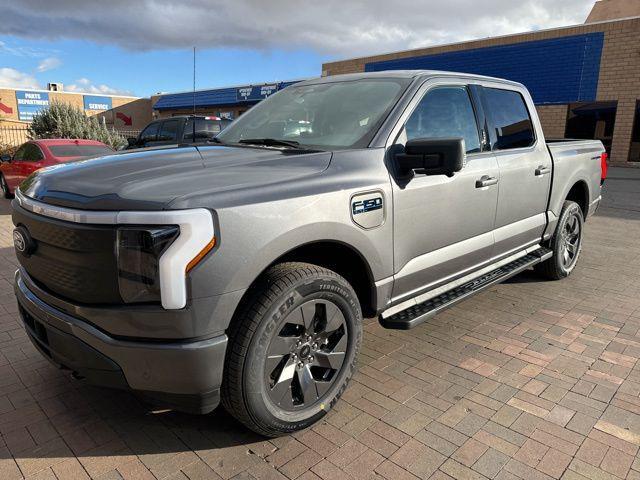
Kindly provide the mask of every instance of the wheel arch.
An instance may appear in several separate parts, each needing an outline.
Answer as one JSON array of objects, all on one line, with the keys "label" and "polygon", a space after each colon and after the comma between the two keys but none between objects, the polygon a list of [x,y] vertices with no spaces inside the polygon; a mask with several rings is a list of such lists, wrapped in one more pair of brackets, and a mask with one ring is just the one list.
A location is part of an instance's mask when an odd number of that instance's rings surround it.
[{"label": "wheel arch", "polygon": [[571,187],[565,196],[565,200],[575,201],[580,207],[583,214],[584,220],[586,221],[588,215],[589,205],[589,189],[587,183],[583,180],[577,180]]},{"label": "wheel arch", "polygon": [[327,239],[314,241],[299,245],[283,253],[261,270],[242,297],[236,309],[237,311],[253,293],[253,287],[263,276],[267,270],[277,264],[285,262],[304,262],[320,266],[336,272],[347,280],[353,287],[360,303],[364,317],[375,315],[376,311],[376,304],[377,298],[375,280],[370,266],[362,253],[352,246],[340,241]]}]

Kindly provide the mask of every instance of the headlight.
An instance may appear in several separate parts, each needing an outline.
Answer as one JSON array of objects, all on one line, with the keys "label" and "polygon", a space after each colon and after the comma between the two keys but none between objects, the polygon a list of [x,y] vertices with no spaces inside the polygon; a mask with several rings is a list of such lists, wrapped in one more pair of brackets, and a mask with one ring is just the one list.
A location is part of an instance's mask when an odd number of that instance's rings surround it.
[{"label": "headlight", "polygon": [[124,302],[129,303],[160,302],[161,298],[160,291],[159,261],[161,256],[180,234],[180,228],[174,225],[169,226],[154,226],[146,228],[134,227],[120,227],[117,232],[117,252],[119,292]]}]

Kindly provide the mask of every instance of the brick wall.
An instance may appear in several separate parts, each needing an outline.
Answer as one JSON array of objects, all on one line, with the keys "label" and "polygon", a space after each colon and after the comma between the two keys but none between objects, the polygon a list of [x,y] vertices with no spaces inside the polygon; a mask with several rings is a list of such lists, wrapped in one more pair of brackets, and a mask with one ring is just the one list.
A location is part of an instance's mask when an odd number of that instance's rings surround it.
[{"label": "brick wall", "polygon": [[543,129],[544,134],[546,138],[563,138],[565,135],[565,131],[568,107],[567,105],[537,105],[537,110]]},{"label": "brick wall", "polygon": [[[624,164],[628,161],[636,99],[640,99],[640,18],[631,19],[575,26],[513,35],[387,54],[327,63],[322,66],[323,75],[364,72],[368,63],[425,56],[483,48],[508,45],[601,32],[605,35],[599,71],[596,98],[586,99],[600,101],[617,100],[618,104],[611,159],[614,164]],[[548,110],[546,106],[542,111],[544,128],[555,133],[561,131],[559,109]],[[545,65],[541,61],[536,67],[544,73]],[[547,133],[550,137],[555,135]]]}]

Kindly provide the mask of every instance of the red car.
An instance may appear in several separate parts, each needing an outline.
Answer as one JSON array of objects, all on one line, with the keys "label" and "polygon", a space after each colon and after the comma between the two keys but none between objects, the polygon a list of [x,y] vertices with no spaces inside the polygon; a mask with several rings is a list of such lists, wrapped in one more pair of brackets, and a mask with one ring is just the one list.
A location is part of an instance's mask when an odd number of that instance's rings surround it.
[{"label": "red car", "polygon": [[79,139],[44,139],[29,141],[18,148],[14,156],[4,155],[0,158],[0,187],[5,198],[11,198],[16,189],[30,174],[39,169],[57,164],[99,155],[105,155],[115,152],[112,148],[99,141]]}]

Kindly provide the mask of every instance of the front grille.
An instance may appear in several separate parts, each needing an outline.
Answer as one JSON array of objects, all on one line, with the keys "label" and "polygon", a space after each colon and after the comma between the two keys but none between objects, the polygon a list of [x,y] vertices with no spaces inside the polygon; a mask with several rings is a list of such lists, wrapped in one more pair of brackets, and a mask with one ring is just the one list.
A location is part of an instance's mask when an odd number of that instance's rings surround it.
[{"label": "front grille", "polygon": [[86,225],[62,221],[34,214],[16,206],[13,212],[13,221],[16,226],[21,225],[25,227],[37,245],[34,253],[27,257],[17,252],[18,260],[34,282],[42,289],[72,302],[82,304],[119,304],[123,302],[118,290],[117,261],[115,253],[116,228],[112,226]]}]

